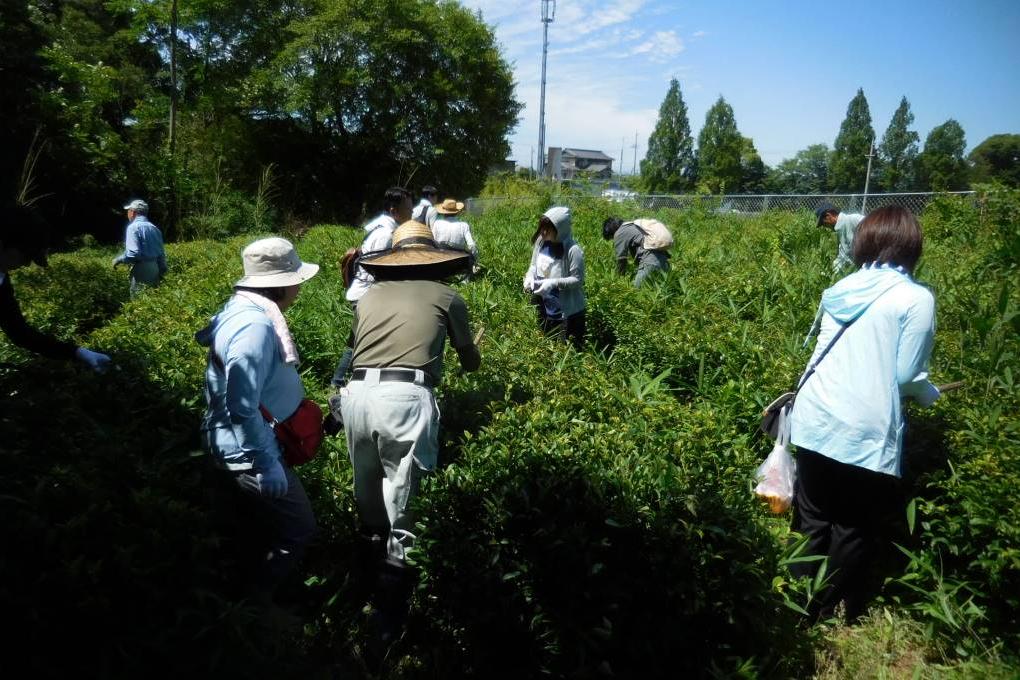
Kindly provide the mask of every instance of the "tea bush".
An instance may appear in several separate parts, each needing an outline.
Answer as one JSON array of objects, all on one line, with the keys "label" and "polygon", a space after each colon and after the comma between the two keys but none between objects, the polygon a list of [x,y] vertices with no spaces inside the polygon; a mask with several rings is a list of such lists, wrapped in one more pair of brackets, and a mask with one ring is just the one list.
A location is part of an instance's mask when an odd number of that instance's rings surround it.
[{"label": "tea bush", "polygon": [[[601,238],[601,221],[622,206],[571,196],[577,239],[586,250],[589,345],[581,353],[543,337],[521,286],[537,216],[548,206],[540,197],[504,203],[471,220],[485,270],[479,279],[459,284],[475,323],[487,326],[481,371],[462,375],[451,351],[439,396],[443,427],[440,470],[425,481],[419,503],[419,578],[408,631],[382,672],[391,677],[808,676],[821,633],[798,626],[804,594],[786,575],[787,519],[770,517],[750,496],[752,472],[770,447],[753,434],[759,407],[795,381],[810,353],[804,344],[836,245],[806,214],[722,215],[705,210],[660,212],[677,239],[670,274],[636,291],[615,270],[611,244]],[[323,533],[308,557],[299,601],[308,624],[288,635],[261,624],[231,589],[230,515],[197,443],[205,353],[192,336],[224,302],[241,271],[239,253],[255,236],[169,245],[171,272],[164,285],[128,302],[125,272],[109,269],[110,251],[89,248],[55,257],[49,271],[31,268],[14,273],[19,299],[33,324],[114,355],[120,369],[104,376],[27,355],[0,338],[0,408],[6,544],[20,548],[3,556],[0,593],[25,622],[12,642],[28,651],[45,639],[63,639],[68,654],[24,654],[17,663],[38,674],[120,677],[187,673],[224,676],[360,676],[362,589],[354,563],[355,527],[350,466],[343,438],[328,441],[317,459],[301,469]],[[919,622],[941,659],[1005,655],[1018,641],[1020,414],[1015,372],[1020,324],[1016,271],[1002,219],[1017,212],[1015,195],[992,192],[978,207],[958,200],[937,201],[923,218],[927,240],[918,278],[934,288],[940,318],[931,374],[938,383],[961,378],[968,384],[925,411],[911,409],[906,455],[915,534],[904,538],[905,557],[883,597]],[[361,242],[361,230],[323,224],[303,234],[297,244],[302,257],[323,267],[287,314],[302,355],[302,372],[308,394],[322,402],[351,325],[336,266],[345,249]]]}]

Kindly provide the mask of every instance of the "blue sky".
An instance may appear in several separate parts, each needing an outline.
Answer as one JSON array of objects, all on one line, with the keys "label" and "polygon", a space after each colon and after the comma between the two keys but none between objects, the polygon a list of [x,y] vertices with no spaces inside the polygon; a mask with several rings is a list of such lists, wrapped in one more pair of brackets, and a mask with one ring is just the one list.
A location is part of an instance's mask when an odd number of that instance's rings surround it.
[{"label": "blue sky", "polygon": [[[550,25],[546,99],[546,145],[600,149],[617,159],[624,144],[624,172],[631,171],[636,131],[639,163],[671,77],[678,77],[695,136],[703,123],[706,111],[721,94],[732,105],[740,131],[753,139],[764,160],[772,165],[815,142],[832,145],[849,103],[859,87],[864,89],[879,140],[902,96],[908,97],[922,145],[929,130],[953,117],[966,131],[968,150],[993,133],[1020,133],[1020,0],[927,1],[915,0],[860,0],[854,3],[734,0],[669,1],[651,0],[558,0],[555,22]],[[525,105],[519,126],[511,138],[512,157],[526,167],[537,144],[542,33],[539,0],[461,0],[464,6],[481,11],[485,21],[494,27],[505,57],[514,65],[518,97]]]}]

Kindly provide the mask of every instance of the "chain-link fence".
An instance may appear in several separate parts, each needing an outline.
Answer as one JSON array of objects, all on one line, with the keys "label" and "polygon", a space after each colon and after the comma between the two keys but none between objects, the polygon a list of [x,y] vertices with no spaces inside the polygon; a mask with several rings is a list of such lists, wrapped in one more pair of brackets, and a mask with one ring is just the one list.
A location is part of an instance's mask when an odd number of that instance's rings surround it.
[{"label": "chain-link fence", "polygon": [[[743,214],[756,214],[768,211],[812,211],[822,203],[830,203],[845,212],[865,213],[876,208],[894,205],[906,208],[915,214],[920,214],[935,196],[944,195],[970,196],[975,192],[850,194],[783,194],[706,196],[702,195],[660,195],[642,194],[616,189],[602,191],[602,197],[610,201],[641,209],[653,210],[666,209],[685,209],[697,206],[722,213]],[[467,209],[472,214],[480,214],[493,207],[509,202],[534,200],[526,197],[467,198]],[[555,200],[570,205],[578,196],[567,194]]]}]

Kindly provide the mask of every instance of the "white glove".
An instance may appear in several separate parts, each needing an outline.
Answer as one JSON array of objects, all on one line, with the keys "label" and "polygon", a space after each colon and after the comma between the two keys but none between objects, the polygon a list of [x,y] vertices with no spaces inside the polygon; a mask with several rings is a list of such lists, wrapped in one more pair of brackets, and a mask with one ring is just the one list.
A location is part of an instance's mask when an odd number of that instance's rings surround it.
[{"label": "white glove", "polygon": [[105,354],[92,351],[83,347],[77,347],[75,354],[76,358],[88,365],[94,371],[101,374],[106,372],[112,363],[110,357]]},{"label": "white glove", "polygon": [[525,292],[529,293],[533,292],[535,282],[533,277],[529,275],[524,277],[523,282],[523,287]]},{"label": "white glove", "polygon": [[534,292],[539,295],[544,295],[557,289],[558,279],[545,279],[537,287]]}]

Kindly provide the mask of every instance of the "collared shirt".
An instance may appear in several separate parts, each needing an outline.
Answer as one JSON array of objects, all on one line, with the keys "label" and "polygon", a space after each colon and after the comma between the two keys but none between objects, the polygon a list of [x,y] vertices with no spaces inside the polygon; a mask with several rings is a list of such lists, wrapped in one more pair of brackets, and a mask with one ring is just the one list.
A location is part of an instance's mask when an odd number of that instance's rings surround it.
[{"label": "collared shirt", "polygon": [[473,258],[477,258],[478,248],[471,232],[470,226],[467,222],[455,220],[451,218],[440,217],[431,225],[434,238],[438,247],[465,251],[471,254]]},{"label": "collared shirt", "polygon": [[[364,226],[366,235],[360,247],[363,255],[378,251],[389,249],[392,244],[392,234],[398,225],[395,219],[387,214],[383,213]],[[368,290],[375,281],[375,277],[364,268],[359,263],[356,268],[354,277],[346,293],[346,299],[351,302],[357,302]]]},{"label": "collared shirt", "polygon": [[[438,216],[438,212],[429,200],[422,198],[412,212],[412,219],[420,222],[432,227]],[[424,220],[422,218],[424,211]]]},{"label": "collared shirt", "polygon": [[[165,255],[163,238],[160,230],[143,215],[137,215],[133,221],[127,227],[125,239],[125,249],[123,255],[119,258],[121,262],[133,263],[147,261],[165,262]],[[165,270],[165,265],[160,268]]]},{"label": "collared shirt", "polygon": [[837,255],[832,264],[833,271],[837,273],[854,268],[855,264],[853,258],[853,242],[858,224],[863,220],[864,216],[860,214],[850,214],[840,212],[833,228],[838,238],[838,250]]}]

